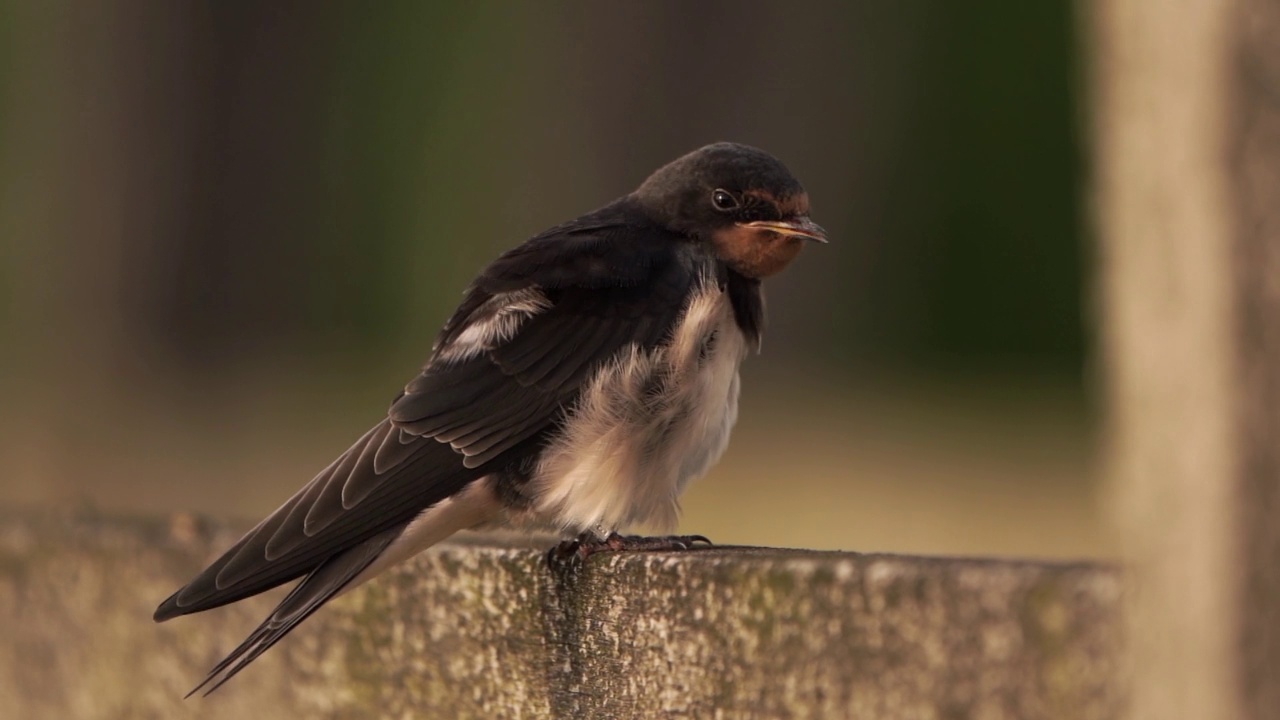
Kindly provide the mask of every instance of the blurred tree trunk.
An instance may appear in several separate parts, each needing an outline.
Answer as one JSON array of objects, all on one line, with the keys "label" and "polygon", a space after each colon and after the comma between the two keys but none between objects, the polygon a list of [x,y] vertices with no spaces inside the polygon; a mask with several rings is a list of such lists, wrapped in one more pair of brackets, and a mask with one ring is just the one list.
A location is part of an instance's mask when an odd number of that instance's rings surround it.
[{"label": "blurred tree trunk", "polygon": [[1262,0],[1194,0],[1172,7],[1142,0],[1094,0],[1097,167],[1110,388],[1112,464],[1135,582],[1130,604],[1134,675],[1134,718],[1280,718],[1280,380],[1280,5]]}]

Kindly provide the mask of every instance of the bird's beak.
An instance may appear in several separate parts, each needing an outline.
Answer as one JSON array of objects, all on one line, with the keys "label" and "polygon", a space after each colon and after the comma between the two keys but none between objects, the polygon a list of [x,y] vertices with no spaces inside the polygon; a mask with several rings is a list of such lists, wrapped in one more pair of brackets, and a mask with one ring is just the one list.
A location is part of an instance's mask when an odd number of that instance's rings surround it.
[{"label": "bird's beak", "polygon": [[792,220],[784,221],[759,221],[742,224],[744,227],[767,230],[786,236],[797,237],[822,243],[828,243],[826,231],[806,216],[801,216]]}]

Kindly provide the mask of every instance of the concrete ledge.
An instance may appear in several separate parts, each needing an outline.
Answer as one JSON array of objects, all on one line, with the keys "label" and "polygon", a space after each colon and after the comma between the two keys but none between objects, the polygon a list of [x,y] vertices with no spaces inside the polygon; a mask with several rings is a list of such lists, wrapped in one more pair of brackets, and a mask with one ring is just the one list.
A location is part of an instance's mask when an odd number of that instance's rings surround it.
[{"label": "concrete ledge", "polygon": [[277,595],[156,626],[149,619],[155,605],[238,535],[233,529],[179,515],[166,521],[11,517],[0,519],[0,718],[413,718],[939,718],[1118,718],[1122,713],[1118,574],[1100,566],[715,547],[683,554],[598,556],[576,570],[551,573],[538,548],[482,538],[442,546],[327,607],[214,696],[181,701],[182,695],[267,612]]}]

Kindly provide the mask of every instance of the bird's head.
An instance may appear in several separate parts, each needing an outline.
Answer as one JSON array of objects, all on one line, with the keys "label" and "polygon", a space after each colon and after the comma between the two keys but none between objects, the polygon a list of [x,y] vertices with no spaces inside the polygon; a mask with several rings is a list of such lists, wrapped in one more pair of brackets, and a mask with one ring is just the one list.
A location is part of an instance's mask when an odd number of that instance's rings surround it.
[{"label": "bird's head", "polygon": [[744,145],[726,142],[709,145],[675,160],[653,173],[633,194],[649,215],[669,229],[712,245],[717,255],[736,271],[748,277],[762,278],[776,273],[792,261],[807,241],[827,242],[826,232],[809,218],[809,200],[806,191],[781,162],[764,151]]}]

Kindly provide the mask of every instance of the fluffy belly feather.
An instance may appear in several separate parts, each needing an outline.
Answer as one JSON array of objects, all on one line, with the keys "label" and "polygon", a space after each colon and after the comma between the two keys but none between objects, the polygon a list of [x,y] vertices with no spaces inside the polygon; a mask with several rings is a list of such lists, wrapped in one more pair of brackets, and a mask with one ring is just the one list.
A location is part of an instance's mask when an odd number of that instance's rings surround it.
[{"label": "fluffy belly feather", "polygon": [[570,415],[562,433],[545,452],[533,479],[532,501],[537,515],[571,532],[593,531],[601,535],[639,523],[663,530],[673,529],[678,519],[678,497],[690,481],[704,474],[722,455],[737,415],[740,365],[748,346],[734,319],[728,296],[713,284],[694,295],[668,345],[644,353],[632,348],[596,374]]}]

